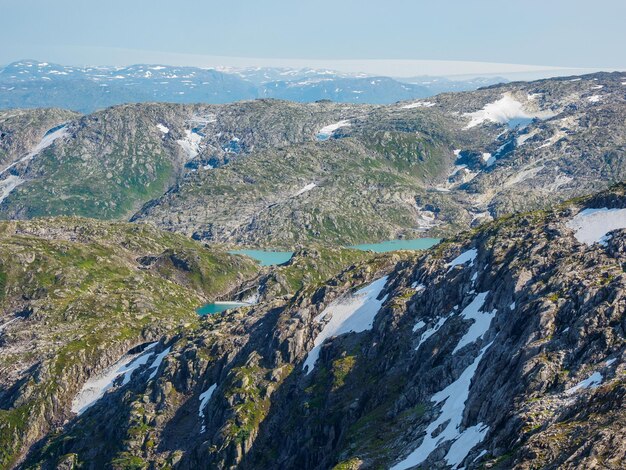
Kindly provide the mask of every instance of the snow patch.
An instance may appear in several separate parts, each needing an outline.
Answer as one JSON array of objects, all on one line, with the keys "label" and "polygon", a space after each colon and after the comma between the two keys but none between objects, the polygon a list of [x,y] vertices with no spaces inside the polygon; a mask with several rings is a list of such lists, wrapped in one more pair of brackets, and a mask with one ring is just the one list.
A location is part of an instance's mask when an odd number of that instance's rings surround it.
[{"label": "snow patch", "polygon": [[427,325],[421,320],[414,325],[414,326],[412,330],[414,333],[425,326]]},{"label": "snow patch", "polygon": [[0,332],[1,332],[9,325],[21,319],[18,317],[16,318],[14,318],[0,325]]},{"label": "snow patch", "polygon": [[404,470],[418,465],[425,461],[431,453],[444,443],[452,441],[452,444],[444,458],[447,464],[455,468],[465,459],[471,450],[483,440],[490,428],[481,422],[462,431],[460,429],[464,414],[465,404],[468,398],[472,379],[483,356],[493,342],[483,347],[472,364],[465,369],[456,381],[431,397],[431,401],[437,404],[443,403],[439,417],[426,428],[426,433],[420,446],[408,455],[404,460],[393,466],[391,470]]},{"label": "snow patch", "polygon": [[482,158],[485,163],[488,167],[493,165],[495,163],[496,159],[491,153],[485,152],[486,153],[482,153]]},{"label": "snow patch", "polygon": [[495,316],[496,310],[489,312],[485,312],[481,311],[488,293],[489,292],[479,293],[469,305],[461,312],[460,316],[466,320],[471,320],[473,321],[469,329],[461,339],[451,354],[454,354],[468,344],[473,343],[484,336],[484,335],[488,330],[492,320]]},{"label": "snow patch", "polygon": [[294,194],[294,197],[298,196],[311,190],[318,186],[317,185],[316,183],[312,183],[308,184],[299,190]]},{"label": "snow patch", "polygon": [[308,354],[303,365],[303,369],[307,374],[312,371],[317,360],[323,343],[326,339],[350,332],[362,332],[372,328],[374,319],[387,297],[385,295],[381,300],[377,299],[384,287],[388,277],[385,276],[353,293],[344,296],[331,303],[321,314],[314,318],[314,322],[320,323],[326,319],[324,327],[314,340],[314,347]]},{"label": "snow patch", "polygon": [[576,385],[566,390],[565,392],[567,395],[571,395],[575,393],[579,390],[583,389],[592,388],[590,389],[596,388],[601,384],[603,380],[603,375],[599,372],[594,372],[591,376],[584,380],[580,382]]},{"label": "snow patch", "polygon": [[567,227],[575,231],[574,237],[581,243],[591,245],[598,243],[605,245],[606,243],[605,235],[614,230],[626,228],[626,209],[609,209],[605,207],[597,209],[586,209],[582,211],[565,224]]},{"label": "snow patch", "polygon": [[158,122],[157,127],[163,134],[168,134],[169,132],[169,128],[164,125]]},{"label": "snow patch", "polygon": [[477,249],[470,249],[462,253],[449,263],[446,264],[447,267],[449,267],[448,272],[453,268],[458,265],[464,264],[469,261],[471,266],[473,266],[475,260],[478,252]]},{"label": "snow patch", "polygon": [[21,163],[29,161],[41,152],[52,145],[57,139],[64,137],[68,134],[66,127],[63,125],[48,131],[37,145],[26,155],[12,164],[7,166],[4,170],[0,171],[0,175],[4,174],[10,169]]},{"label": "snow patch", "polygon": [[[201,393],[199,397],[200,401],[198,414],[201,421],[203,422],[205,416],[204,411],[218,384],[212,384],[205,392]],[[201,429],[201,433],[205,433],[206,427],[204,423],[203,423]]]},{"label": "snow patch", "polygon": [[434,102],[426,101],[420,101],[408,104],[401,107],[403,109],[411,109],[425,107],[432,107],[436,105]]},{"label": "snow patch", "polygon": [[7,176],[4,180],[0,181],[0,204],[7,198],[12,191],[25,182],[25,180],[16,175],[11,175]]},{"label": "snow patch", "polygon": [[169,353],[172,347],[168,347],[163,351],[157,355],[157,356],[153,362],[148,369],[153,370],[148,379],[149,380],[151,380],[155,378],[158,372],[160,366],[163,360]]},{"label": "snow patch", "polygon": [[592,103],[596,103],[600,102],[602,97],[599,95],[595,95],[588,97],[587,100]]},{"label": "snow patch", "polygon": [[550,111],[528,111],[524,109],[524,105],[511,96],[510,94],[506,93],[498,100],[494,102],[486,104],[481,110],[471,113],[465,114],[472,119],[464,129],[470,129],[487,121],[503,124],[507,123],[513,119],[528,119],[537,118],[544,119],[555,115]]},{"label": "snow patch", "polygon": [[342,127],[349,127],[351,124],[349,120],[343,120],[336,123],[328,125],[320,129],[316,135],[317,139],[321,141],[328,140],[333,133],[333,132]]},{"label": "snow patch", "polygon": [[558,130],[549,138],[545,140],[543,144],[541,146],[537,147],[537,150],[548,147],[554,144],[560,140],[567,136],[567,133],[561,130]]},{"label": "snow patch", "polygon": [[420,347],[420,346],[439,330],[445,323],[448,317],[439,318],[435,325],[421,334],[418,344],[415,348],[416,352]]},{"label": "snow patch", "polygon": [[532,138],[539,133],[539,129],[534,129],[526,134],[522,134],[516,137],[516,145],[518,146],[522,146],[527,141]]},{"label": "snow patch", "polygon": [[419,292],[426,289],[426,286],[423,284],[417,284],[417,282],[414,283],[410,286],[415,289],[416,292]]},{"label": "snow patch", "polygon": [[151,350],[158,343],[152,343],[145,348],[143,352],[133,355],[125,355],[117,362],[99,374],[87,380],[79,392],[72,401],[71,411],[76,414],[80,415],[93,405],[109,390],[113,388],[116,381],[119,377],[123,377],[121,385],[125,385],[129,382],[133,372],[142,365],[145,365],[153,354]]},{"label": "snow patch", "polygon": [[200,135],[190,130],[185,130],[185,138],[176,141],[181,147],[186,154],[189,161],[199,154],[200,150],[200,145],[202,138]]}]

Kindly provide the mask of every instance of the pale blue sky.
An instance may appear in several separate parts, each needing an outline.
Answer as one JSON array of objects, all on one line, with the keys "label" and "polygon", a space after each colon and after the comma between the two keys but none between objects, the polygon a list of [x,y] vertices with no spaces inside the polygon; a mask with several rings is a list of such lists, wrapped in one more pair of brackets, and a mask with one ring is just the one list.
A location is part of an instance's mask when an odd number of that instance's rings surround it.
[{"label": "pale blue sky", "polygon": [[626,0],[389,0],[379,1],[357,0],[220,0],[97,0],[0,0],[0,64],[24,58],[59,62],[72,65],[89,64],[115,65],[136,62],[156,62],[201,65],[201,56],[317,60],[340,59],[408,59],[487,62],[542,65],[563,67],[626,68]]}]

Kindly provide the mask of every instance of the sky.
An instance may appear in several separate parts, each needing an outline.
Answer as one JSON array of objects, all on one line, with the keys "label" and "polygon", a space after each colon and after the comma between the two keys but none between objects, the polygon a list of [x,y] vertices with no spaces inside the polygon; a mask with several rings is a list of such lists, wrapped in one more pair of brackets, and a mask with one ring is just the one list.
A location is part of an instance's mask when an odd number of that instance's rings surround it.
[{"label": "sky", "polygon": [[355,72],[379,71],[392,76],[418,75],[422,72],[443,75],[533,71],[626,69],[626,29],[622,26],[626,13],[626,0],[384,0],[317,0],[312,2],[293,0],[0,0],[0,65],[23,59],[32,59],[72,65],[128,65],[134,63],[161,63],[173,65],[214,66],[287,66],[308,65]]}]

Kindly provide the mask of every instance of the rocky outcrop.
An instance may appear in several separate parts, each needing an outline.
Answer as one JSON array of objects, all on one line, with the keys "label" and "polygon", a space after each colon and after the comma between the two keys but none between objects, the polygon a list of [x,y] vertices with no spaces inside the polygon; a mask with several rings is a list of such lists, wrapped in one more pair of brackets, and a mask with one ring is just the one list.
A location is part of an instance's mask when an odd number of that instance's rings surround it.
[{"label": "rocky outcrop", "polygon": [[[0,223],[0,468],[10,468],[24,456],[30,446],[74,416],[71,410],[72,401],[86,381],[101,373],[138,345],[159,340],[163,336],[194,324],[199,320],[195,309],[208,301],[225,294],[256,275],[258,268],[251,260],[206,248],[190,240],[146,226],[68,218]],[[149,257],[170,259],[176,253],[176,259],[189,260],[185,267],[178,263],[147,267],[136,260]]]},{"label": "rocky outcrop", "polygon": [[169,352],[156,372],[140,368],[126,387],[108,395],[30,456],[29,462],[52,467],[70,458],[81,466],[207,468],[481,468],[573,468],[601,466],[620,469],[624,463],[624,298],[625,230],[614,230],[594,243],[581,242],[581,232],[570,223],[584,209],[610,203],[612,208],[626,208],[623,186],[596,197],[569,203],[551,212],[536,212],[498,220],[444,242],[424,255],[389,255],[362,262],[313,290],[303,289],[290,299],[277,299],[205,319],[197,328],[163,340],[159,349]]}]

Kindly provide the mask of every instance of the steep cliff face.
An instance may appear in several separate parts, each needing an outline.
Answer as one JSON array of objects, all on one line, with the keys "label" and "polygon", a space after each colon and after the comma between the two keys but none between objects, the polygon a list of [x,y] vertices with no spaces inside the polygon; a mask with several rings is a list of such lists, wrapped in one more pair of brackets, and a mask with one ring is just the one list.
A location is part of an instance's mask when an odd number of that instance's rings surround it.
[{"label": "steep cliff face", "polygon": [[104,397],[31,454],[30,465],[75,467],[274,468],[539,468],[622,467],[626,458],[624,446],[624,363],[625,329],[624,316],[626,197],[624,186],[609,192],[566,204],[550,212],[534,212],[498,220],[440,245],[424,255],[398,254],[379,257],[355,265],[317,289],[304,289],[290,299],[278,299],[204,319],[197,328],[163,339],[153,352],[163,358],[155,368],[138,368],[127,385]]}]

